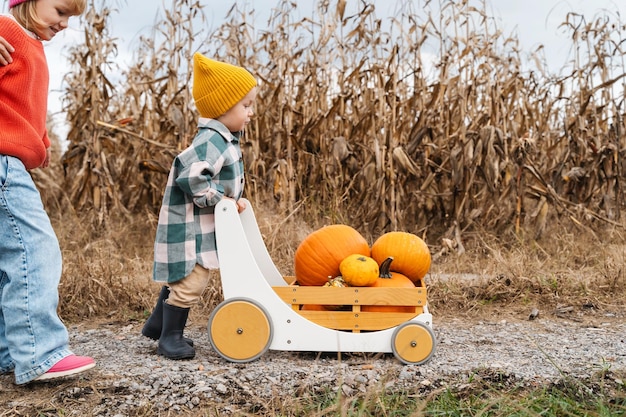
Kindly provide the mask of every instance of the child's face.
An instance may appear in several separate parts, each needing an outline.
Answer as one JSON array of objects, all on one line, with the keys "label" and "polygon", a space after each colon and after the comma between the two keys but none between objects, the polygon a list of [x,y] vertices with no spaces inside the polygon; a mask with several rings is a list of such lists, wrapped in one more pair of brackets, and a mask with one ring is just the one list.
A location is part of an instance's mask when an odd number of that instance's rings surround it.
[{"label": "child's face", "polygon": [[50,40],[59,32],[67,28],[69,17],[73,16],[73,2],[70,0],[37,0],[35,5],[37,17],[39,21],[33,31],[43,40]]},{"label": "child's face", "polygon": [[257,91],[257,87],[254,87],[248,94],[223,115],[216,119],[221,122],[232,132],[237,132],[242,131],[249,122],[254,113],[253,110],[253,106],[256,99]]}]

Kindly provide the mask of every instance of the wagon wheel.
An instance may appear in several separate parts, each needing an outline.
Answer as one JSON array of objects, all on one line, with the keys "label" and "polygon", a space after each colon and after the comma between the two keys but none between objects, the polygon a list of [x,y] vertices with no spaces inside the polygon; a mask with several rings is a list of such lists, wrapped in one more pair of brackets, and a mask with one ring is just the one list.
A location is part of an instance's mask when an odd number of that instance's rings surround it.
[{"label": "wagon wheel", "polygon": [[423,323],[419,322],[406,322],[397,327],[392,336],[392,350],[396,358],[405,364],[421,365],[429,361],[434,353],[436,342],[434,334],[430,327]]},{"label": "wagon wheel", "polygon": [[273,329],[269,316],[265,309],[252,300],[243,298],[236,298],[223,301],[214,309],[209,318],[208,325],[208,334],[211,345],[220,356],[232,362],[249,362],[258,358],[268,350],[272,339]]}]

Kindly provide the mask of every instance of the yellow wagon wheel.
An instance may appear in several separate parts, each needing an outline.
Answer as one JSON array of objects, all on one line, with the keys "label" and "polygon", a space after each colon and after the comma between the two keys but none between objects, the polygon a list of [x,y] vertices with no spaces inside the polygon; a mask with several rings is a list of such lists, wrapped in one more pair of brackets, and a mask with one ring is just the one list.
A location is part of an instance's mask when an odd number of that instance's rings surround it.
[{"label": "yellow wagon wheel", "polygon": [[265,309],[252,300],[243,298],[233,298],[222,302],[214,309],[209,318],[208,325],[209,341],[216,352],[224,358],[232,362],[249,362],[258,358],[268,350],[272,339],[273,331],[272,324]]},{"label": "yellow wagon wheel", "polygon": [[436,342],[434,334],[431,328],[426,324],[419,322],[407,322],[398,326],[392,336],[392,350],[396,358],[405,364],[421,365],[430,360],[435,350]]}]

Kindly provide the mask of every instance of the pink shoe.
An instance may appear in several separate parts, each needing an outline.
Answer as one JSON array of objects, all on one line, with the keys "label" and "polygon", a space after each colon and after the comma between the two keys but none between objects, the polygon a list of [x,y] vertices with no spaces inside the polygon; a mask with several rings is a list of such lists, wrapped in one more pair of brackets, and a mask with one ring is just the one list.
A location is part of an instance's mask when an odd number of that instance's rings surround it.
[{"label": "pink shoe", "polygon": [[71,355],[69,355],[58,362],[45,373],[34,379],[36,381],[46,380],[68,376],[83,372],[94,367],[96,362],[90,357]]}]

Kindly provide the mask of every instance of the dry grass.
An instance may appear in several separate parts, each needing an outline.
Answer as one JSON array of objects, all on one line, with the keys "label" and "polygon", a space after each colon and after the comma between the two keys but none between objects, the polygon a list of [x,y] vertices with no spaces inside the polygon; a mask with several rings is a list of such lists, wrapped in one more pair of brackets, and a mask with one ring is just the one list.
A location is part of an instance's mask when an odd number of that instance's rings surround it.
[{"label": "dry grass", "polygon": [[[579,320],[585,312],[606,314],[623,310],[626,299],[622,294],[626,284],[626,272],[624,266],[626,259],[626,249],[623,233],[607,232],[607,239],[599,245],[594,235],[575,232],[565,232],[559,229],[548,229],[554,238],[543,243],[518,241],[513,244],[507,242],[498,237],[481,234],[472,239],[472,250],[462,255],[453,255],[435,262],[430,272],[432,277],[429,293],[433,314],[445,314],[475,316],[487,315],[493,313],[504,316],[511,314],[525,320],[535,307],[545,316],[551,317],[558,316]],[[453,279],[440,279],[452,275]]]},{"label": "dry grass", "polygon": [[[626,246],[623,232],[618,229],[604,231],[602,244],[598,244],[596,234],[585,234],[575,229],[569,232],[558,226],[549,230],[553,238],[541,245],[534,241],[524,241],[515,236],[495,236],[486,232],[468,234],[464,254],[443,246],[431,246],[434,261],[427,279],[431,312],[438,317],[453,316],[484,317],[496,312],[501,315],[527,316],[533,308],[538,308],[544,316],[565,315],[576,320],[583,312],[604,314],[623,310],[626,303]],[[73,322],[95,317],[125,321],[130,320],[143,321],[153,306],[160,285],[152,281],[152,255],[155,218],[150,212],[133,218],[123,217],[111,218],[105,231],[95,236],[91,225],[70,211],[52,218],[64,252],[64,274],[60,290],[62,316]],[[293,275],[293,255],[298,244],[311,230],[305,221],[296,217],[287,221],[270,206],[255,207],[265,241],[272,258],[283,275]],[[222,300],[220,276],[215,272],[199,306],[192,313],[205,321],[214,307]]]}]

